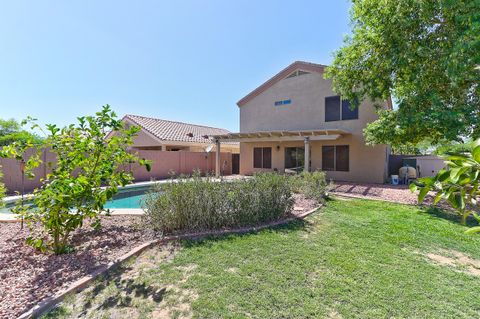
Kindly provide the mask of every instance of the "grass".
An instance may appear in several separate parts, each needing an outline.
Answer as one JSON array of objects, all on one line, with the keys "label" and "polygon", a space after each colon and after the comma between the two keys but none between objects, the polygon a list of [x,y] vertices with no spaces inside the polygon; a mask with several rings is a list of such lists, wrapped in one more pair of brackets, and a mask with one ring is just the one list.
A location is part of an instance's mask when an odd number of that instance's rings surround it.
[{"label": "grass", "polygon": [[[436,318],[478,318],[480,313],[480,277],[473,272],[480,263],[480,237],[464,235],[465,229],[447,215],[434,210],[421,210],[412,206],[354,199],[329,201],[326,207],[303,222],[292,223],[287,226],[251,234],[204,240],[199,242],[184,242],[171,254],[171,248],[158,248],[149,251],[84,292],[70,298],[49,314],[47,318],[71,318],[80,314],[90,318],[126,317],[131,318],[171,317],[176,318]],[[432,254],[446,257],[442,259],[431,258]]]}]

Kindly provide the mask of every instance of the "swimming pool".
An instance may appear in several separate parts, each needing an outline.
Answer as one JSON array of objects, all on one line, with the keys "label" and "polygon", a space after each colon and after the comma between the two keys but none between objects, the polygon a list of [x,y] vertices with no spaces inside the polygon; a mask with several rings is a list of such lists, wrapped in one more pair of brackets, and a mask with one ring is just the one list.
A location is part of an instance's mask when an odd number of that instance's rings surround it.
[{"label": "swimming pool", "polygon": [[140,187],[135,187],[123,189],[118,192],[111,200],[106,203],[105,208],[112,209],[120,209],[137,208],[141,208],[147,193],[151,188],[151,186],[144,186]]},{"label": "swimming pool", "polygon": [[[141,208],[146,195],[153,185],[142,186],[129,186],[120,189],[118,193],[111,200],[106,203],[105,208],[110,209],[136,209]],[[0,214],[3,213],[12,214],[11,208],[15,205],[15,202],[6,203],[6,207],[0,208]]]}]

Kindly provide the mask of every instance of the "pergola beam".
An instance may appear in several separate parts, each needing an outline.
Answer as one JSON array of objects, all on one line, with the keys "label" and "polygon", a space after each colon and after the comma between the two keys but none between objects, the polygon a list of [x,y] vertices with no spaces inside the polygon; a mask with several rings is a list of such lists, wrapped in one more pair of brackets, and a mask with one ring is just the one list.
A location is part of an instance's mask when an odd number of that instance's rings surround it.
[{"label": "pergola beam", "polygon": [[[294,141],[303,141],[305,137],[303,136],[295,136],[269,137],[241,138],[229,138],[225,139],[219,138],[220,142],[271,142]],[[333,134],[331,135],[324,135],[310,136],[310,141],[336,140],[342,136],[339,134]]]}]

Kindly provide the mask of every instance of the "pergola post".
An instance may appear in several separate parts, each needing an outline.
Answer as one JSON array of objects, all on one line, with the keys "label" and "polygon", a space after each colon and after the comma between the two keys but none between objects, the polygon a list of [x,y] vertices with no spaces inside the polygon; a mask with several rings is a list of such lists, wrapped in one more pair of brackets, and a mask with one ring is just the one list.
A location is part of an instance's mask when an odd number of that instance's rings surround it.
[{"label": "pergola post", "polygon": [[216,145],[216,149],[215,166],[215,175],[217,178],[220,177],[221,162],[220,153],[221,152],[220,147],[221,147],[219,138],[215,140]]},{"label": "pergola post", "polygon": [[310,139],[309,137],[305,137],[304,140],[304,151],[305,149],[304,158],[304,170],[305,172],[309,172],[310,170]]}]

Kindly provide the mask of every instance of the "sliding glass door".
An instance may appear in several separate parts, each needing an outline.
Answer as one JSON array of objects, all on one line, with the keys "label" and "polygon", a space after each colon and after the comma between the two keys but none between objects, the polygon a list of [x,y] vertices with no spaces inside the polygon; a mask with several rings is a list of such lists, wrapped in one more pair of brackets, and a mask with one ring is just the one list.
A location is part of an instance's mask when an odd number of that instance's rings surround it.
[{"label": "sliding glass door", "polygon": [[285,173],[298,173],[303,171],[304,170],[305,160],[305,149],[302,147],[288,147],[286,148],[285,149]]}]

